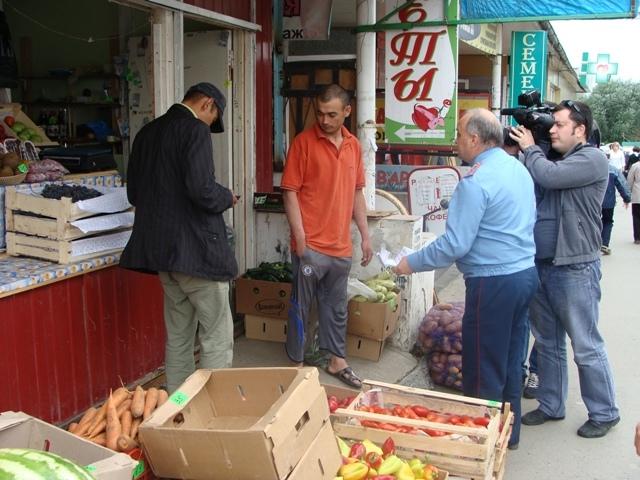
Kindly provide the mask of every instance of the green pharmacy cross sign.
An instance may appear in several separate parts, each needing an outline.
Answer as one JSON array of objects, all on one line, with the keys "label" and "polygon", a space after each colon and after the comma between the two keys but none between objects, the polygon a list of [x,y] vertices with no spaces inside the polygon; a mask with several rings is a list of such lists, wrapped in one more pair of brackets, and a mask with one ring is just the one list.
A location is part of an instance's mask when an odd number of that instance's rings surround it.
[{"label": "green pharmacy cross sign", "polygon": [[582,55],[582,59],[580,77],[580,82],[586,85],[587,75],[595,75],[595,80],[597,84],[610,82],[611,77],[618,74],[618,63],[611,63],[609,54],[597,54],[597,62],[589,62],[589,54],[585,51]]}]

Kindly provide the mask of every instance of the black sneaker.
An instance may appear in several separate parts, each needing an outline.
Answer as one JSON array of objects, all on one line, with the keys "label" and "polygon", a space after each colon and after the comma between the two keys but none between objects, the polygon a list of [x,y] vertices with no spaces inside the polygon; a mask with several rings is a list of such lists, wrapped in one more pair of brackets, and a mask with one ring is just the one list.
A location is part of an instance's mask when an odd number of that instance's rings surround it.
[{"label": "black sneaker", "polygon": [[618,424],[621,418],[620,417],[608,422],[598,422],[590,420],[586,421],[577,431],[578,436],[585,438],[599,438],[605,436],[611,428]]},{"label": "black sneaker", "polygon": [[528,378],[527,383],[523,391],[523,397],[527,399],[532,399],[536,398],[536,393],[539,386],[539,376],[535,373],[530,373]]},{"label": "black sneaker", "polygon": [[566,417],[552,417],[548,415],[541,410],[540,409],[536,409],[522,416],[521,422],[525,425],[531,426],[535,426],[540,425],[548,421],[557,421],[562,420]]}]

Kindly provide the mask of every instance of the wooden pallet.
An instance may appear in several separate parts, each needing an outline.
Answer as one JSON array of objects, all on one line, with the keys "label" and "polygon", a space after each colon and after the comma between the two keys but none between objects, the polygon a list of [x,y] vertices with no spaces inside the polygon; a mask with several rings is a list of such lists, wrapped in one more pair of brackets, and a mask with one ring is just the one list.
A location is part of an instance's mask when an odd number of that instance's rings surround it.
[{"label": "wooden pallet", "polygon": [[[359,440],[368,439],[380,444],[390,436],[394,439],[398,451],[405,452],[403,456],[428,456],[430,462],[454,476],[478,480],[500,480],[504,475],[506,449],[510,433],[513,414],[510,410],[510,405],[480,399],[366,380],[363,383],[363,390],[348,408],[337,410],[332,417],[334,430],[338,436]],[[412,419],[361,411],[356,408],[364,402],[367,392],[379,388],[384,404],[421,405],[432,410],[460,415],[479,416],[489,415],[490,421],[487,427],[471,427],[430,422],[424,419]],[[448,433],[446,436],[434,437],[364,427],[358,424],[357,420],[366,420],[438,430]]]}]

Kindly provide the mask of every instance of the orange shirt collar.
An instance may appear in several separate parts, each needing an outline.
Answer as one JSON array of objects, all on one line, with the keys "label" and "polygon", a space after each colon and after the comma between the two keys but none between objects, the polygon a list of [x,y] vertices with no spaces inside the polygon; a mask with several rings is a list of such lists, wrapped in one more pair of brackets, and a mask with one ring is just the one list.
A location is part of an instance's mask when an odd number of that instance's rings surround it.
[{"label": "orange shirt collar", "polygon": [[[314,126],[314,130],[317,137],[318,138],[327,138],[327,137],[322,131],[317,123],[315,123]],[[344,125],[342,126],[341,127],[341,132],[344,139],[353,137],[353,135]]]}]

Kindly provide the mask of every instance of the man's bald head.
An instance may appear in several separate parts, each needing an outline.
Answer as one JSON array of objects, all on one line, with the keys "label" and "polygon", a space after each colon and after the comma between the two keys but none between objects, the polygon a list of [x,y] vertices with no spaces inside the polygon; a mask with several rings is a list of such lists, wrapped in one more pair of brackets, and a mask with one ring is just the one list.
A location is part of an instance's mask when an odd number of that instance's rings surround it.
[{"label": "man's bald head", "polygon": [[461,128],[465,129],[467,134],[472,135],[477,135],[480,142],[488,148],[495,147],[502,147],[503,143],[503,130],[502,126],[497,118],[493,113],[486,109],[475,108],[466,111],[461,120]]},{"label": "man's bald head", "polygon": [[493,147],[501,147],[503,143],[503,138],[502,127],[499,121],[489,110],[483,109],[471,109],[466,111],[464,115],[460,120],[458,127],[457,144],[458,156],[466,162],[472,163],[479,154]]}]

